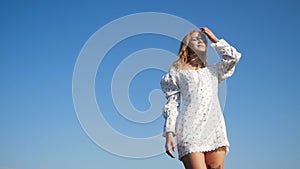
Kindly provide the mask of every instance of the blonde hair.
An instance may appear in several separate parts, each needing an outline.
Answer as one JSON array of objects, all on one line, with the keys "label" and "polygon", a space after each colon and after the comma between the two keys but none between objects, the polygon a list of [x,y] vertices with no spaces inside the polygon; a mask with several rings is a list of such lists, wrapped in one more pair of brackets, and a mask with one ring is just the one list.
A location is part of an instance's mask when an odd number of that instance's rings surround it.
[{"label": "blonde hair", "polygon": [[[189,46],[190,41],[192,37],[192,34],[196,32],[200,33],[200,36],[203,36],[204,42],[206,45],[207,47],[207,40],[205,34],[201,32],[198,30],[194,30],[190,32],[182,39],[178,54],[177,58],[173,63],[171,66],[177,69],[182,69],[183,66],[191,61],[189,57],[190,52],[192,51],[190,47]],[[199,65],[203,66],[204,68],[207,64],[207,62],[206,60],[202,61],[200,59],[196,60],[199,61]],[[205,54],[206,56],[206,53]]]}]

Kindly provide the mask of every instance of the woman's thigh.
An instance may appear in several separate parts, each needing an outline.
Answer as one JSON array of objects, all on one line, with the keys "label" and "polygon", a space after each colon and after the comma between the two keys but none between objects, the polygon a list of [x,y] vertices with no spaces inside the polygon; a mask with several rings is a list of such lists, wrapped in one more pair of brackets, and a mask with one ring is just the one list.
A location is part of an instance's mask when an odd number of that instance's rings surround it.
[{"label": "woman's thigh", "polygon": [[205,158],[204,153],[198,152],[194,152],[192,153],[191,153],[183,157],[182,156],[182,161],[185,167],[185,169],[207,169],[206,166],[205,162]]},{"label": "woman's thigh", "polygon": [[213,151],[207,152],[205,154],[205,160],[207,167],[207,169],[223,169],[224,167],[224,161],[226,154],[226,147],[221,147]]}]

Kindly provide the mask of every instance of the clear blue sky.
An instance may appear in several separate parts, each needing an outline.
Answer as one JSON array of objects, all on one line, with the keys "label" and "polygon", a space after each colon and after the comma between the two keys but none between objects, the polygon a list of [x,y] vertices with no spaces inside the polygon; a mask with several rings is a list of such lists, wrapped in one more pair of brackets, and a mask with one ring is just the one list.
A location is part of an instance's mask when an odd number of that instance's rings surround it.
[{"label": "clear blue sky", "polygon": [[[133,159],[116,156],[102,149],[93,142],[82,129],[75,112],[72,97],[72,82],[73,72],[78,55],[85,42],[101,27],[118,18],[138,12],[159,12],[168,13],[183,18],[196,25],[209,27],[220,37],[225,38],[242,53],[243,57],[237,67],[234,76],[227,80],[227,98],[224,115],[226,119],[231,148],[226,160],[226,168],[235,169],[295,168],[300,158],[299,151],[300,134],[299,130],[300,108],[300,84],[298,67],[300,62],[299,54],[300,24],[299,1],[293,0],[261,1],[257,0],[247,1],[230,0],[226,1],[190,1],[164,0],[140,1],[136,0],[122,1],[45,1],[21,1],[13,0],[0,3],[0,44],[0,91],[0,169],[77,169],[122,168],[126,169],[179,168],[183,167],[179,161],[171,159],[164,155],[142,159]],[[108,85],[112,75],[110,71],[106,74],[97,74],[96,87],[98,102],[112,126],[122,133],[136,137],[149,136],[161,132],[162,117],[155,123],[140,125],[138,132],[132,132],[135,126],[128,125],[115,113],[110,114],[106,112],[116,112],[110,97],[102,98],[101,91],[110,90]],[[177,54],[178,44],[171,40],[165,39],[164,43],[158,43],[155,36],[146,35],[142,37],[137,36],[132,41],[128,40],[117,45],[114,49],[121,49],[125,52],[118,57],[104,60],[104,66],[115,65],[132,52],[145,48],[165,48]],[[147,99],[150,90],[159,88],[159,83],[148,83],[146,77],[150,77],[151,82],[159,81],[162,71],[149,71],[140,74],[133,80],[129,90],[130,98],[137,109],[144,110],[150,105]],[[132,43],[137,41],[139,45]]]}]

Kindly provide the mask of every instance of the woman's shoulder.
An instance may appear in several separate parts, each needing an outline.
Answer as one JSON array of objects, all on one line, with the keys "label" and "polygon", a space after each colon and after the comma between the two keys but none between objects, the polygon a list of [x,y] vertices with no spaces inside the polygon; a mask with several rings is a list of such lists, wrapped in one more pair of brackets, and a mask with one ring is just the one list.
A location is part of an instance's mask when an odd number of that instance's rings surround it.
[{"label": "woman's shoulder", "polygon": [[218,65],[216,64],[218,63],[214,63],[214,64],[207,65],[207,68],[210,69],[216,69]]},{"label": "woman's shoulder", "polygon": [[207,69],[213,74],[217,74],[218,70],[218,65],[216,62],[215,64],[211,64],[207,66]]},{"label": "woman's shoulder", "polygon": [[175,67],[170,67],[168,73],[171,75],[176,75],[178,73],[179,69]]},{"label": "woman's shoulder", "polygon": [[170,66],[167,72],[166,73],[167,75],[171,75],[174,76],[178,73],[178,69],[179,67],[177,62],[175,60]]}]

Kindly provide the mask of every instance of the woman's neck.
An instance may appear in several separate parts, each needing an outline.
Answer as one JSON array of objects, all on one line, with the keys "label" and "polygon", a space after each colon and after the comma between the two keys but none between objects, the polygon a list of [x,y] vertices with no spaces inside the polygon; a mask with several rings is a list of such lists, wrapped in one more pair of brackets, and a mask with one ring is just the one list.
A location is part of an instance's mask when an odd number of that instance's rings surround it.
[{"label": "woman's neck", "polygon": [[197,69],[205,67],[205,65],[203,61],[202,62],[201,58],[205,58],[204,56],[196,54],[197,53],[193,53],[189,55],[188,56],[187,64],[191,66],[193,70],[194,69]]}]

